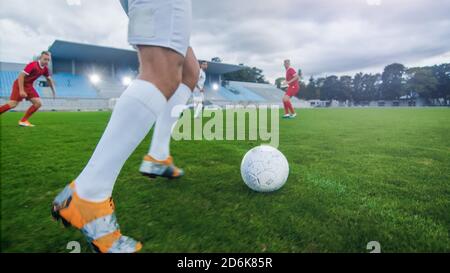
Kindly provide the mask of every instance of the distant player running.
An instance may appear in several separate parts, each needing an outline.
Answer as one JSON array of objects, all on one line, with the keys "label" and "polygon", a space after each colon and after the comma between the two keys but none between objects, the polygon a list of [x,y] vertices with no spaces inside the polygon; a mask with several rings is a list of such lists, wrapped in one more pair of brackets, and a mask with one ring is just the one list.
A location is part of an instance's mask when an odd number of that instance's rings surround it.
[{"label": "distant player running", "polygon": [[204,87],[206,79],[206,71],[208,67],[208,63],[205,61],[203,61],[200,66],[200,68],[199,79],[193,94],[194,110],[194,118],[199,118],[201,113],[203,109],[203,103],[205,94],[204,91]]},{"label": "distant player running", "polygon": [[51,57],[50,52],[46,51],[43,51],[40,56],[39,60],[29,63],[19,75],[13,85],[12,91],[9,102],[0,107],[0,115],[7,111],[16,107],[24,99],[29,100],[32,104],[28,109],[23,117],[19,122],[19,125],[25,127],[34,127],[34,125],[29,122],[29,119],[42,105],[39,95],[33,86],[34,82],[41,76],[45,77],[53,93],[53,98],[56,95],[54,83],[49,73],[48,67]]},{"label": "distant player running", "polygon": [[283,97],[283,102],[284,106],[285,114],[282,118],[295,118],[297,115],[294,108],[293,107],[291,102],[291,98],[297,95],[299,91],[300,88],[299,81],[300,78],[296,71],[291,65],[290,60],[285,60],[284,62],[284,66],[286,70],[286,80],[285,84],[288,85],[288,89]]},{"label": "distant player running", "polygon": [[137,48],[140,66],[138,78],[131,83],[118,100],[108,124],[93,154],[84,169],[73,182],[68,185],[54,200],[52,206],[52,214],[55,219],[61,219],[63,223],[80,229],[95,251],[102,252],[137,252],[143,247],[141,243],[129,237],[122,235],[115,214],[115,207],[111,196],[117,178],[125,162],[156,122],[155,129],[149,154],[145,156],[140,171],[151,176],[156,164],[163,168],[162,176],[178,176],[178,169],[174,167],[169,152],[170,133],[173,125],[178,119],[180,113],[172,113],[186,104],[198,81],[199,65],[192,49],[189,45],[191,26],[191,0],[121,0],[121,3],[129,18],[128,39],[129,43]]}]

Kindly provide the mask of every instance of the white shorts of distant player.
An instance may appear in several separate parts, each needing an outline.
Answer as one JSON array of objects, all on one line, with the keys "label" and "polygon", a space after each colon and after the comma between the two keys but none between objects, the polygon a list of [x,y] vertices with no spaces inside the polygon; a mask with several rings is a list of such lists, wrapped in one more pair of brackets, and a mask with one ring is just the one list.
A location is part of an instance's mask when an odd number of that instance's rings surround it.
[{"label": "white shorts of distant player", "polygon": [[122,5],[129,18],[128,41],[132,46],[141,45],[148,45],[169,48],[185,56],[190,43],[190,39],[192,19],[192,13],[191,0],[120,0]]},{"label": "white shorts of distant player", "polygon": [[202,92],[197,88],[196,88],[193,93],[193,102],[199,103],[203,103],[204,99],[204,93]]}]

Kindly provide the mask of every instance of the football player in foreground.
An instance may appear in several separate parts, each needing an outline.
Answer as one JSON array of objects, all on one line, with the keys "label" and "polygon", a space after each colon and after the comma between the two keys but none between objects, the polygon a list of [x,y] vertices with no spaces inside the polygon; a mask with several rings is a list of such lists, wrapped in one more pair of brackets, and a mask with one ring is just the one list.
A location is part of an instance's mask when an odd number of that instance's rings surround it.
[{"label": "football player in foreground", "polygon": [[[114,185],[124,163],[156,123],[154,139],[157,139],[159,134],[165,137],[165,133],[178,118],[172,111],[177,105],[185,105],[197,83],[199,70],[198,62],[189,44],[191,28],[191,0],[121,0],[121,3],[129,18],[128,42],[137,48],[140,65],[138,78],[131,83],[118,100],[108,124],[91,158],[80,174],[55,199],[52,205],[52,214],[55,219],[60,219],[67,226],[72,226],[81,230],[94,250],[98,252],[127,253],[139,251],[142,247],[141,243],[129,237],[122,235],[114,212],[115,208],[112,196]],[[157,158],[145,158],[140,172],[145,171],[147,162],[159,162],[171,166],[170,157],[164,160],[167,151],[156,151],[153,155],[159,154]]]}]

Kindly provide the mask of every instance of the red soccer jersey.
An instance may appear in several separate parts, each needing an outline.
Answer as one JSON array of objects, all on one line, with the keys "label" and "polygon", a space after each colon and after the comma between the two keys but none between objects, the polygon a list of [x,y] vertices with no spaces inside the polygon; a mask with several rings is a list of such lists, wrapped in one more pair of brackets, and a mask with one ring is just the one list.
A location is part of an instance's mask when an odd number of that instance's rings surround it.
[{"label": "red soccer jersey", "polygon": [[25,67],[23,71],[26,75],[24,79],[24,87],[27,88],[32,87],[35,80],[37,80],[40,76],[44,75],[45,77],[49,77],[49,71],[47,66],[41,66],[38,60],[30,63]]},{"label": "red soccer jersey", "polygon": [[[286,70],[286,81],[291,81],[297,73],[295,69],[291,67]],[[299,86],[299,82],[297,81],[295,81],[290,84],[289,83],[289,87],[293,87],[297,88]]]}]

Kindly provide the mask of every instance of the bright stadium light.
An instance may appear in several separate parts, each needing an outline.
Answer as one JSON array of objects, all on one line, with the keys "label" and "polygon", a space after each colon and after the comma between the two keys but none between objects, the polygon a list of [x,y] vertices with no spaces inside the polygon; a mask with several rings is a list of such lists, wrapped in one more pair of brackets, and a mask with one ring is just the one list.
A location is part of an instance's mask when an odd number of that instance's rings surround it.
[{"label": "bright stadium light", "polygon": [[215,91],[219,90],[219,85],[216,83],[215,82],[212,86],[213,90]]},{"label": "bright stadium light", "polygon": [[127,76],[126,76],[122,78],[122,84],[125,86],[127,86],[131,84],[132,80],[132,78]]},{"label": "bright stadium light", "polygon": [[94,84],[94,85],[99,83],[101,80],[100,76],[96,74],[92,74],[89,78],[92,84]]}]

